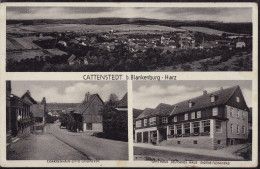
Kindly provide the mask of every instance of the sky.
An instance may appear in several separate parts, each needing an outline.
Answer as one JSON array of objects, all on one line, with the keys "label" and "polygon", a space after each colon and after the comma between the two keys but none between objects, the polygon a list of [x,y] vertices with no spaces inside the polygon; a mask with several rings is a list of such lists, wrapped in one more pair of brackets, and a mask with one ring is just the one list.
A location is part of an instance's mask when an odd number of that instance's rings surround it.
[{"label": "sky", "polygon": [[24,20],[33,19],[72,19],[89,18],[110,17],[133,18],[143,18],[156,19],[179,20],[205,20],[225,22],[252,22],[252,8],[232,8],[228,7],[224,8],[188,8],[166,7],[103,7],[7,7],[7,19],[20,19]]},{"label": "sky", "polygon": [[28,90],[30,90],[31,96],[37,101],[41,101],[44,96],[48,103],[54,102],[55,103],[81,103],[84,99],[85,93],[90,92],[90,94],[98,93],[103,101],[107,101],[111,93],[116,94],[120,99],[124,96],[127,91],[127,85],[126,81],[87,81],[89,82],[83,81],[11,81],[12,92],[11,93],[20,97]]},{"label": "sky", "polygon": [[209,80],[209,81],[204,80],[196,81],[191,80],[189,81],[159,81],[161,82],[155,81],[133,81],[133,108],[141,109],[148,108],[155,108],[158,104],[162,103],[169,104],[173,105],[180,102],[197,97],[202,95],[204,90],[207,90],[208,93],[216,91],[220,89],[220,87],[227,88],[237,85],[239,85],[241,89],[246,102],[249,108],[252,106],[252,81],[233,81],[235,80],[230,81],[226,80],[220,81]]}]

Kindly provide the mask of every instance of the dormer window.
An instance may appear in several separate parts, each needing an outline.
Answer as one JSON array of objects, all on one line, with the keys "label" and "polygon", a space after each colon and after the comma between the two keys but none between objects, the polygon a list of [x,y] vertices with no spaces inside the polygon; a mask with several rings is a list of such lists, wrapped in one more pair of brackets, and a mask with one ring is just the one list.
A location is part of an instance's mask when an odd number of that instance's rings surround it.
[{"label": "dormer window", "polygon": [[162,123],[168,123],[168,118],[166,117],[162,117]]},{"label": "dormer window", "polygon": [[236,100],[236,102],[240,102],[240,99],[237,95]]},{"label": "dormer window", "polygon": [[211,102],[215,102],[215,96],[213,95],[211,95]]},{"label": "dormer window", "polygon": [[174,122],[177,122],[177,116],[174,116]]},{"label": "dormer window", "polygon": [[192,102],[190,101],[188,102],[190,109],[192,106]]}]

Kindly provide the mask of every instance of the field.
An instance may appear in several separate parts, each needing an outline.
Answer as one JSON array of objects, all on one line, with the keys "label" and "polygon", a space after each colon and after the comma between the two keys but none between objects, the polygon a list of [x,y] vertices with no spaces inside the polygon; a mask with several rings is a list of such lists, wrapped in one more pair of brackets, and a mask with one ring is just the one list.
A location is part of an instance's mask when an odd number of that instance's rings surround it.
[{"label": "field", "polygon": [[84,32],[95,33],[104,32],[108,32],[113,29],[114,30],[119,32],[117,33],[132,33],[132,31],[135,33],[141,33],[145,32],[150,33],[159,33],[170,32],[179,31],[183,31],[185,30],[165,26],[153,25],[138,25],[130,24],[110,25],[95,25],[75,24],[44,24],[40,25],[34,25],[24,26],[24,25],[17,28],[16,25],[7,25],[7,34],[10,33],[16,33],[18,32],[22,34],[23,33],[36,32],[63,32],[67,31]]},{"label": "field", "polygon": [[30,37],[15,38],[7,37],[6,47],[7,51],[20,50],[26,50],[39,49],[41,48],[37,45],[33,43],[33,40],[40,40],[51,39],[49,38],[53,39],[53,37],[48,36],[40,38],[35,36],[28,36]]},{"label": "field", "polygon": [[7,60],[11,60],[20,61],[23,59],[30,58],[35,58],[35,56],[44,56],[46,55],[51,57],[55,55],[62,55],[67,53],[57,49],[43,49],[34,43],[32,42],[35,40],[40,40],[53,39],[53,37],[49,36],[38,38],[40,37],[32,36],[27,36],[29,37],[15,38],[7,37],[6,47],[7,55]]},{"label": "field", "polygon": [[[224,33],[228,33],[223,31],[215,30],[217,29],[212,29],[204,27],[197,27],[193,26],[195,27],[191,26],[193,27],[183,26],[185,27],[180,27],[180,29],[188,30],[190,31],[199,32],[211,35],[216,35]],[[229,33],[229,34],[233,34],[231,33]]]},{"label": "field", "polygon": [[12,60],[19,61],[23,59],[30,58],[35,58],[35,56],[43,56],[46,54],[43,51],[39,50],[27,50],[27,51],[11,52],[7,52],[7,60]]}]

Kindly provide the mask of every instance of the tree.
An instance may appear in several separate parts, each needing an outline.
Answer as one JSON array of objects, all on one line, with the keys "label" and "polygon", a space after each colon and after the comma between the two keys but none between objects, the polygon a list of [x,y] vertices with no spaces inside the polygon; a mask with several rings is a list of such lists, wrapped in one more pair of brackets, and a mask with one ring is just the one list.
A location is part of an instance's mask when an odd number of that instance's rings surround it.
[{"label": "tree", "polygon": [[102,110],[103,120],[103,137],[110,139],[124,141],[128,141],[128,115],[127,113],[119,112],[108,104],[105,104]]},{"label": "tree", "polygon": [[118,104],[118,100],[119,102],[118,96],[116,94],[112,93],[112,95],[111,93],[107,102],[108,106],[112,107],[116,107]]}]

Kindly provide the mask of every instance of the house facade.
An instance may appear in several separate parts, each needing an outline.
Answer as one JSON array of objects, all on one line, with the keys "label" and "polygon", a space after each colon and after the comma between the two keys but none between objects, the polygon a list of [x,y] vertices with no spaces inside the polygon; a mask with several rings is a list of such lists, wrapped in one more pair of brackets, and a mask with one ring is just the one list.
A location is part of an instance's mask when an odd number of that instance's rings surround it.
[{"label": "house facade", "polygon": [[85,98],[83,102],[82,102],[72,114],[75,120],[78,122],[79,126],[79,130],[82,130],[83,132],[88,131],[103,132],[103,121],[102,110],[104,103],[103,101],[98,94],[92,94],[91,96],[89,92],[85,94]]},{"label": "house facade", "polygon": [[28,89],[21,98],[31,104],[30,109],[31,112],[33,116],[34,122],[38,124],[39,125],[45,125],[45,116],[47,112],[46,107],[46,99],[44,96],[42,102],[40,102],[38,103],[31,95],[30,91]]},{"label": "house facade", "polygon": [[11,110],[11,128],[12,136],[14,137],[18,135],[23,132],[23,130],[29,128],[32,123],[32,121],[30,115],[30,109],[31,103],[22,99],[15,95],[11,94],[10,96]]},{"label": "house facade", "polygon": [[170,107],[163,112],[162,109],[157,110],[156,115],[153,115],[156,109],[152,110],[148,113],[144,110],[142,114],[140,114],[136,121],[136,132],[135,142],[151,142],[155,139],[157,144],[172,146],[179,146],[195,148],[218,149],[231,145],[241,143],[247,140],[248,136],[248,114],[249,110],[244,99],[242,92],[239,86],[235,86],[227,89],[221,89],[212,93],[208,93],[205,90],[201,96],[194,98],[175,104],[170,109]]}]

